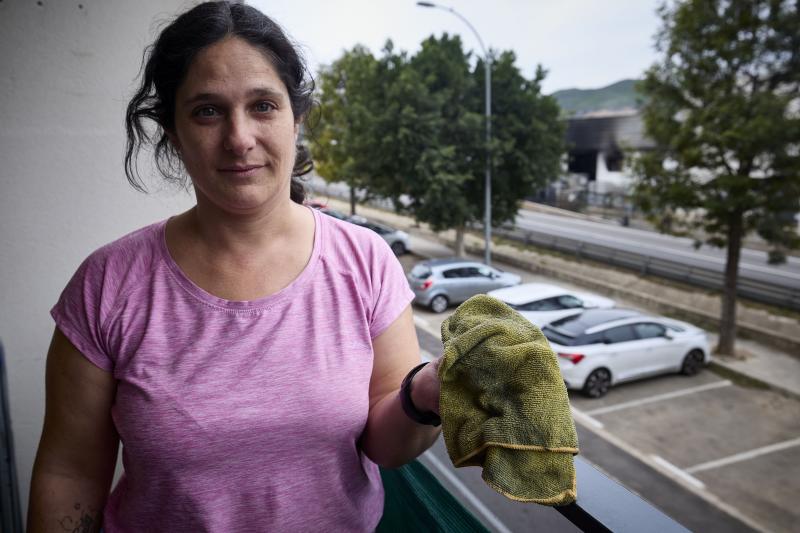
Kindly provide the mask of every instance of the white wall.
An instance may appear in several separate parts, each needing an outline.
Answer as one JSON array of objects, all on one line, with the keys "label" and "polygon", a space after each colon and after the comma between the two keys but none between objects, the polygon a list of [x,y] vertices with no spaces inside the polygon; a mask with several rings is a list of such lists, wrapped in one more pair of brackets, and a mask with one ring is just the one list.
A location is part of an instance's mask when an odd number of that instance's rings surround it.
[{"label": "white wall", "polygon": [[631,175],[623,171],[610,171],[607,165],[606,154],[602,151],[597,153],[596,178],[594,186],[597,193],[630,193],[633,185],[634,179]]},{"label": "white wall", "polygon": [[0,0],[0,239],[0,337],[6,350],[12,419],[23,509],[26,513],[31,468],[41,428],[44,399],[44,359],[53,327],[49,310],[79,263],[95,248],[137,228],[188,208],[194,200],[185,193],[165,192],[143,195],[129,188],[123,170],[124,136],[124,109],[140,65],[142,49],[153,37],[158,25],[188,3],[183,0]]}]

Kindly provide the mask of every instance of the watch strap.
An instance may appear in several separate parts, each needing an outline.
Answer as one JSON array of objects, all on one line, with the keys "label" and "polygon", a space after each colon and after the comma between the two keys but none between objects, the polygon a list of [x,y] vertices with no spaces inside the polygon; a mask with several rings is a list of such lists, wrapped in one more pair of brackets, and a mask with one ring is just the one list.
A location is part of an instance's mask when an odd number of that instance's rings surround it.
[{"label": "watch strap", "polygon": [[429,362],[425,362],[416,366],[407,374],[402,383],[400,389],[400,395],[401,405],[406,415],[411,419],[419,424],[437,426],[441,424],[440,416],[431,411],[422,412],[417,409],[413,402],[411,397],[412,383],[414,376]]}]

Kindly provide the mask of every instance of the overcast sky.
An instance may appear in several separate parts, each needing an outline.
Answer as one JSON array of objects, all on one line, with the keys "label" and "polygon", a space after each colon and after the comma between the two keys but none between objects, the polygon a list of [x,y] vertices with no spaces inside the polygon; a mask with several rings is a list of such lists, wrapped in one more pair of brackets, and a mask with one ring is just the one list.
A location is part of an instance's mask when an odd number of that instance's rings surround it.
[{"label": "overcast sky", "polygon": [[[657,59],[652,39],[660,24],[656,14],[657,0],[451,0],[442,4],[453,8],[470,21],[488,47],[500,50],[513,50],[518,57],[517,65],[528,78],[532,77],[537,64],[541,63],[549,72],[544,84],[544,93],[569,88],[598,88],[622,79],[640,77],[643,71]],[[467,26],[455,16],[443,10],[417,7],[415,0],[247,0],[278,21],[303,48],[312,68],[334,61],[345,50],[359,43],[365,45],[378,56],[386,40],[392,38],[396,48],[415,53],[424,38],[446,32],[460,35],[466,48],[480,53],[480,46]]]}]

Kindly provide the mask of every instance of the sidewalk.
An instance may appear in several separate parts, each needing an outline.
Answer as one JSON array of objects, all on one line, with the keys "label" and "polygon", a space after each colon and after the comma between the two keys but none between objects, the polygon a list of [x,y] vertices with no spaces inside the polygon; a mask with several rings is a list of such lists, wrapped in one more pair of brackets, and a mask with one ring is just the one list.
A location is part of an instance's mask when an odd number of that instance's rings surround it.
[{"label": "sidewalk", "polygon": [[[712,363],[721,373],[730,374],[733,379],[738,378],[755,386],[765,387],[796,398],[800,398],[800,358],[761,343],[745,339],[737,339],[737,357],[715,356]],[[410,218],[360,204],[358,210],[360,214],[404,230],[410,234],[412,253],[424,258],[453,256],[453,249],[446,244],[448,240],[447,232],[443,235],[435,234],[423,226],[416,226]],[[626,298],[625,294],[611,294],[619,303],[627,307],[637,307],[653,313],[664,313],[655,297],[649,301],[640,294],[649,292],[643,286],[634,299]],[[598,290],[596,280],[621,278],[618,270],[582,265],[580,269],[585,277],[596,282],[582,287],[589,290]],[[508,246],[497,246],[494,255],[496,264],[505,271],[523,267],[520,261],[513,261],[513,265],[502,260],[515,250]],[[669,298],[694,303],[698,297],[696,293],[669,288]],[[483,249],[483,240],[467,235],[467,249]],[[333,207],[346,212],[350,209],[347,203],[331,197],[327,202]],[[709,340],[712,346],[716,345],[717,335],[709,331]],[[552,275],[547,270],[525,270],[540,275]],[[568,282],[578,285],[573,276]],[[476,260],[483,260],[475,255]]]}]

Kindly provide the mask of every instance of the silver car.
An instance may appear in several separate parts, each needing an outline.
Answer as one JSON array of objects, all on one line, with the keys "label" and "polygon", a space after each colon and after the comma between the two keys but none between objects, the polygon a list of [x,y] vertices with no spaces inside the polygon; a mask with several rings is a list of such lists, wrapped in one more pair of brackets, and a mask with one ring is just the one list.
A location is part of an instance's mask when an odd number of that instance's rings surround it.
[{"label": "silver car", "polygon": [[424,261],[415,265],[407,276],[409,284],[415,295],[414,303],[428,307],[437,314],[443,312],[452,304],[458,304],[477,294],[519,284],[521,280],[519,276],[473,261],[455,258],[449,259],[435,259]]},{"label": "silver car", "polygon": [[354,215],[347,218],[349,222],[368,228],[380,235],[389,245],[396,256],[404,255],[409,249],[409,237],[406,232],[393,228],[387,225],[372,221],[358,215]]}]

